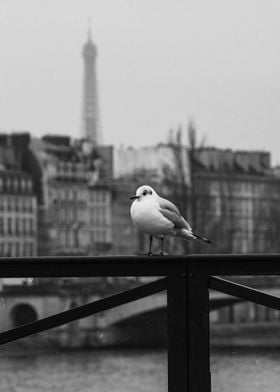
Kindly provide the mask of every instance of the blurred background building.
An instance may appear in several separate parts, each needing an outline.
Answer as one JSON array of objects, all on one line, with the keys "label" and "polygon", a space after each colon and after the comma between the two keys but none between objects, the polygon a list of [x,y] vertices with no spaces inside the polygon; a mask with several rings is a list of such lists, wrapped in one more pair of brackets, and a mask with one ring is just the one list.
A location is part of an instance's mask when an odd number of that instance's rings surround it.
[{"label": "blurred background building", "polygon": [[[248,253],[280,251],[278,235],[280,224],[279,204],[280,198],[280,180],[279,171],[271,166],[269,152],[223,150],[209,147],[198,148],[192,151],[186,145],[179,149],[167,143],[145,148],[122,148],[114,152],[112,146],[96,146],[87,140],[72,140],[67,136],[45,136],[40,139],[31,138],[28,133],[0,134],[1,163],[0,182],[1,191],[0,206],[0,227],[1,233],[0,256],[57,255],[134,254],[146,250],[146,236],[137,232],[131,221],[129,196],[135,193],[137,187],[146,183],[154,186],[158,193],[169,198],[178,205],[181,213],[189,219],[194,230],[210,237],[212,241],[211,247],[196,242],[190,246],[178,239],[171,239],[166,252]],[[114,170],[114,164],[119,168]]]}]

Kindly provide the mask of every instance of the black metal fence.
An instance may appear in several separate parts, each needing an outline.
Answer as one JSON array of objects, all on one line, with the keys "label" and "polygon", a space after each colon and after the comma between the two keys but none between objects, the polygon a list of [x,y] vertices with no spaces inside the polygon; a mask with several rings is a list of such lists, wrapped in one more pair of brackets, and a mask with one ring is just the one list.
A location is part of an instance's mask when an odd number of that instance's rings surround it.
[{"label": "black metal fence", "polygon": [[0,277],[114,277],[137,276],[151,276],[158,277],[155,281],[55,315],[0,333],[0,345],[103,311],[165,290],[167,294],[168,361],[168,392],[196,392],[211,391],[211,385],[209,342],[209,288],[252,302],[280,310],[280,298],[226,280],[220,277],[231,275],[280,275],[280,255],[261,255],[206,255],[154,257],[142,256],[79,257],[35,258],[0,258]]}]

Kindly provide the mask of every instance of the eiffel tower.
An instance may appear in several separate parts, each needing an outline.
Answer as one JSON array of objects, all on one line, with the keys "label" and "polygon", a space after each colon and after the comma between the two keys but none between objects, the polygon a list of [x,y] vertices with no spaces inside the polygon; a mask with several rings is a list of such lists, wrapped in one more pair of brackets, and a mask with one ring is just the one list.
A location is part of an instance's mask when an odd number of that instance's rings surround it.
[{"label": "eiffel tower", "polygon": [[97,50],[95,45],[92,40],[91,28],[89,26],[88,33],[88,39],[83,48],[84,69],[83,82],[82,116],[82,130],[83,138],[91,142],[95,146],[100,143],[99,126],[98,96],[97,89],[96,66]]}]

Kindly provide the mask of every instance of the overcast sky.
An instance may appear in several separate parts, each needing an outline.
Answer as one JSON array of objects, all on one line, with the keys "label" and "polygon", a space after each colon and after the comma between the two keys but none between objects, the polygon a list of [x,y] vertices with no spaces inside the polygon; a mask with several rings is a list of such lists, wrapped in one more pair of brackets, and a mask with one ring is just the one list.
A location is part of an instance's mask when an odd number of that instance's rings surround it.
[{"label": "overcast sky", "polygon": [[280,162],[280,0],[232,0],[71,0],[0,0],[0,131],[28,130],[36,137],[47,133],[68,134],[76,138],[81,136],[81,105],[83,64],[81,54],[82,47],[87,37],[87,18],[92,17],[93,39],[98,49],[97,69],[100,113],[104,143],[132,145],[150,145],[166,139],[169,129],[182,124],[185,128],[189,118],[193,118],[201,138],[206,136],[207,144],[242,149],[264,149],[272,152],[274,162]]}]

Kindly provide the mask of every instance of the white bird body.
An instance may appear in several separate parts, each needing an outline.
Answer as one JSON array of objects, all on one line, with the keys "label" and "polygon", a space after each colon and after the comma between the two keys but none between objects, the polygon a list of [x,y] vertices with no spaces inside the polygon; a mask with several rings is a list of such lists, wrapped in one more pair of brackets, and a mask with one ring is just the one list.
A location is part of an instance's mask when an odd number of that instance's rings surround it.
[{"label": "white bird body", "polygon": [[162,215],[158,201],[154,198],[148,198],[141,201],[137,200],[134,201],[131,207],[131,216],[134,223],[137,228],[141,231],[147,234],[159,237],[163,235],[174,234],[174,224]]},{"label": "white bird body", "polygon": [[171,202],[159,196],[150,186],[145,185],[140,187],[136,190],[136,195],[131,197],[131,199],[135,199],[131,206],[130,212],[132,220],[137,228],[141,231],[149,235],[150,235],[150,254],[151,252],[151,247],[152,237],[162,238],[162,242],[165,236],[178,236],[188,240],[193,239],[199,239],[210,244],[209,240],[193,233],[192,229],[188,222],[182,217],[177,207]]}]

